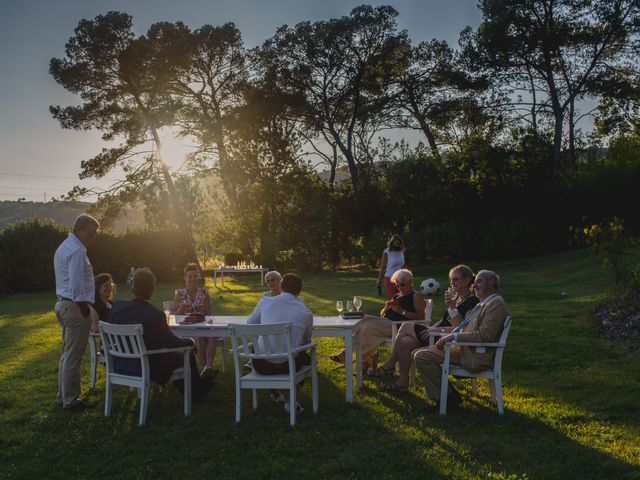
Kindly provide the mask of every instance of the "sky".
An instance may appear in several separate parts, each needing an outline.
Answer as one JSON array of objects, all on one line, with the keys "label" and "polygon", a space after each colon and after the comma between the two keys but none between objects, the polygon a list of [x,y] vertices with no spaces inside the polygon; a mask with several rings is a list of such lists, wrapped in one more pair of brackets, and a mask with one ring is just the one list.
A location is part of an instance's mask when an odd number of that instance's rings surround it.
[{"label": "sky", "polygon": [[[96,131],[82,132],[62,129],[49,113],[49,105],[74,105],[80,103],[80,98],[67,92],[53,80],[47,71],[52,57],[64,58],[64,46],[81,19],[89,19],[112,10],[129,13],[133,18],[136,34],[142,34],[155,22],[180,20],[194,29],[206,24],[219,25],[233,21],[242,34],[245,46],[250,48],[258,45],[271,36],[282,24],[294,25],[300,22],[326,20],[346,15],[363,1],[339,0],[181,0],[21,0],[4,2],[0,7],[0,114],[0,200],[15,200],[23,197],[28,201],[44,201],[63,195],[76,184],[89,188],[105,186],[118,178],[112,174],[99,182],[94,179],[78,180],[81,161],[93,157],[106,145]],[[399,12],[398,27],[407,30],[413,44],[432,39],[444,40],[456,47],[460,31],[467,26],[477,27],[482,18],[474,0],[389,0],[365,2],[374,5],[391,5]],[[189,147],[176,141],[167,150],[166,154],[178,165]]]}]

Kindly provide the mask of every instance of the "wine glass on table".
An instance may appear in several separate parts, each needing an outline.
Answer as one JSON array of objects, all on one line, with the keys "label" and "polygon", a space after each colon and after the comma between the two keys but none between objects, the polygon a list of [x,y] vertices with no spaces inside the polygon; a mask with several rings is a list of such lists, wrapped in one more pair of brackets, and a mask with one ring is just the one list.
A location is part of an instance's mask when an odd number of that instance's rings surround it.
[{"label": "wine glass on table", "polygon": [[353,301],[353,306],[357,309],[355,310],[359,312],[361,307],[362,307],[362,301],[361,297],[357,296],[354,296]]},{"label": "wine glass on table", "polygon": [[342,301],[337,301],[336,304],[336,308],[340,316],[341,316],[344,309],[344,306]]}]

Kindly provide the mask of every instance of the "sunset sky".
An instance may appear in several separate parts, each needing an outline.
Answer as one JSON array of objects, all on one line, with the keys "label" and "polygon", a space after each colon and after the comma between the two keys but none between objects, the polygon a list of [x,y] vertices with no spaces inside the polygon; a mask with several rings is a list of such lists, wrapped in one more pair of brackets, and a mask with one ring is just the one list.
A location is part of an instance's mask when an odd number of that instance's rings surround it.
[{"label": "sunset sky", "polygon": [[[144,33],[151,24],[160,21],[183,21],[194,29],[206,24],[218,25],[233,21],[241,32],[246,46],[254,47],[272,35],[278,26],[285,24],[292,25],[302,21],[327,20],[345,15],[363,1],[335,0],[185,0],[179,2],[164,0],[95,1],[77,0],[22,0],[4,3],[0,9],[1,74],[0,80],[0,200],[13,200],[23,197],[29,201],[41,201],[62,195],[79,182],[77,177],[81,160],[93,157],[104,145],[97,132],[63,131],[47,110],[50,105],[67,105],[79,102],[79,98],[66,92],[54,82],[48,71],[50,58],[64,56],[64,45],[81,19],[88,18],[114,10],[128,13],[133,17],[137,35]],[[395,0],[383,2],[367,2],[373,5],[391,4],[399,13],[399,27],[407,30],[414,44],[435,38],[456,46],[459,33],[467,24],[476,27],[481,19],[475,0]],[[185,150],[176,145],[169,153],[177,164]],[[88,187],[98,185],[95,180],[86,180],[81,185]]]}]

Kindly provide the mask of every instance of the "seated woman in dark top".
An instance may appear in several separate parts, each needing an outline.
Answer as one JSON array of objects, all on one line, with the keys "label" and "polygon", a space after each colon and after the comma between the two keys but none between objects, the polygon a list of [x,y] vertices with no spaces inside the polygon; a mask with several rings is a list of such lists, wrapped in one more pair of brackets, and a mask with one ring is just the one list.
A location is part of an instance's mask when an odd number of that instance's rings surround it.
[{"label": "seated woman in dark top", "polygon": [[92,321],[92,332],[98,332],[98,321],[106,321],[110,310],[112,306],[111,301],[113,297],[114,287],[112,276],[108,273],[102,273],[94,276],[95,290],[95,299],[92,305],[93,309],[91,313]]},{"label": "seated woman in dark top", "polygon": [[458,265],[450,270],[449,275],[451,288],[445,295],[445,303],[449,307],[442,320],[432,327],[427,327],[423,325],[403,324],[398,331],[392,352],[386,362],[380,367],[369,372],[372,376],[380,377],[393,374],[395,370],[395,364],[399,363],[399,376],[396,382],[388,384],[381,384],[380,388],[386,391],[396,391],[403,392],[408,390],[409,380],[409,373],[411,365],[411,352],[417,348],[428,345],[430,335],[448,333],[464,319],[465,315],[479,303],[479,299],[471,293],[471,287],[475,280],[475,274],[467,265]]},{"label": "seated woman in dark top", "polygon": [[[417,292],[413,290],[413,276],[411,270],[401,269],[393,273],[390,280],[397,288],[398,292],[389,300],[385,304],[380,313],[380,317],[365,317],[362,323],[362,327],[354,335],[354,345],[360,342],[363,354],[363,370],[369,373],[376,370],[375,365],[377,361],[377,347],[392,336],[392,322],[411,320],[424,320],[426,303],[423,297]],[[344,363],[345,354],[343,350],[340,354],[330,357],[333,361]]]}]

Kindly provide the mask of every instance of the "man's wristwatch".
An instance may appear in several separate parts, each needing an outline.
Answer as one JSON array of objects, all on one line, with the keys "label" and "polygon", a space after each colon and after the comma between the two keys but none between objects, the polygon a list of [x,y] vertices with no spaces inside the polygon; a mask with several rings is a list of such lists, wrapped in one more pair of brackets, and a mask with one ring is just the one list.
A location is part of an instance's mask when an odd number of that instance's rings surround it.
[{"label": "man's wristwatch", "polygon": [[402,312],[402,316],[406,317],[406,312],[404,309]]}]

